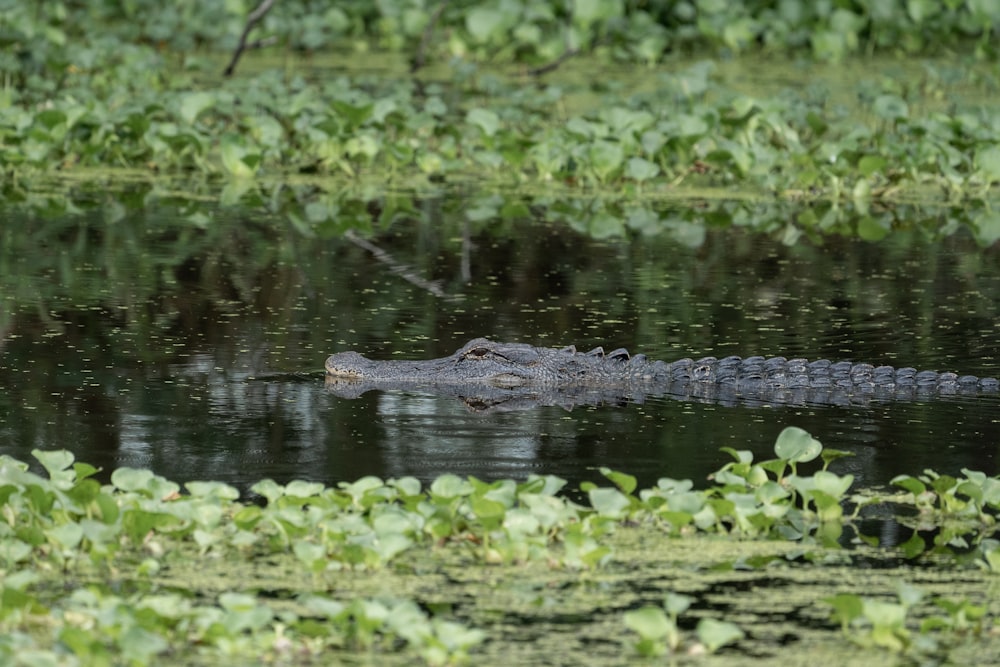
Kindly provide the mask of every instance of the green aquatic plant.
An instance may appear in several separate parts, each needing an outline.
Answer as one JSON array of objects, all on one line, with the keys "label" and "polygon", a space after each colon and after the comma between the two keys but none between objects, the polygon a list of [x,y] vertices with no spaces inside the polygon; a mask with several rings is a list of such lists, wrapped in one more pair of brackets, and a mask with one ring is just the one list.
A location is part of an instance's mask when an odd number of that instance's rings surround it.
[{"label": "green aquatic plant", "polygon": [[[832,608],[831,614],[848,638],[863,646],[877,647],[891,652],[922,656],[939,655],[953,645],[981,636],[986,629],[996,624],[987,617],[987,607],[962,599],[957,600],[939,596],[931,596],[917,587],[902,582],[897,586],[895,602],[856,594],[840,594],[827,598],[823,601]],[[934,606],[927,610],[928,601]]]},{"label": "green aquatic plant", "polygon": [[692,654],[705,652],[714,653],[724,646],[737,642],[745,636],[742,630],[733,623],[708,617],[701,618],[695,628],[694,637],[684,635],[678,624],[678,619],[681,614],[688,610],[694,600],[690,596],[674,593],[667,593],[661,606],[648,605],[626,612],[623,617],[626,627],[639,635],[639,640],[632,645],[636,652],[645,657],[661,656],[667,653],[676,653],[683,649]]},{"label": "green aquatic plant", "polygon": [[918,476],[900,475],[891,480],[891,484],[903,490],[901,494],[875,493],[864,494],[855,499],[859,508],[872,504],[891,501],[896,507],[912,509],[910,513],[900,512],[896,521],[914,531],[901,547],[907,557],[914,558],[929,552],[962,554],[966,558],[972,558],[977,565],[996,572],[1000,563],[997,535],[997,518],[1000,511],[1000,480],[979,471],[962,469],[962,477],[942,474],[929,470]]},{"label": "green aquatic plant", "polygon": [[[616,545],[642,538],[678,543],[678,538],[794,540],[830,560],[843,525],[854,519],[841,506],[875,495],[847,496],[852,478],[825,469],[839,454],[826,451],[807,433],[789,427],[775,441],[775,459],[756,462],[748,451],[728,450],[733,460],[718,470],[707,488],[697,490],[690,480],[660,479],[653,488],[639,489],[635,476],[602,468],[609,485],[581,483],[581,503],[562,495],[566,482],[550,475],[490,482],[444,474],[426,488],[414,478],[386,480],[370,476],[332,487],[300,480],[281,485],[266,479],[252,486],[259,502],[243,503],[234,487],[217,482],[174,483],[146,469],[118,468],[99,484],[96,470],[64,451],[34,452],[44,476],[11,457],[0,457],[0,659],[26,656],[48,662],[54,642],[81,661],[96,664],[125,660],[143,665],[196,648],[206,655],[314,655],[324,651],[404,652],[436,665],[462,661],[484,643],[489,633],[451,614],[449,604],[420,607],[401,590],[389,595],[356,595],[344,583],[379,574],[430,576],[446,563],[469,569],[568,571],[583,581],[622,566]],[[968,470],[960,480],[927,471],[918,478],[901,477],[895,482],[908,493],[888,500],[901,507],[920,506],[923,525],[937,525],[946,537],[939,550],[968,546],[951,561],[996,571],[998,543],[991,535],[997,479]],[[863,643],[899,651],[920,650],[931,639],[943,646],[956,636],[986,634],[991,611],[970,598],[941,598],[916,632],[908,615],[921,598],[907,592],[898,603],[846,593],[831,598],[837,619]],[[622,618],[639,637],[633,648],[647,656],[686,649],[711,652],[739,641],[744,632],[728,619],[702,615],[692,635],[677,623],[692,601],[692,596],[670,592],[659,607],[640,597]],[[272,566],[287,572],[302,592],[283,601],[258,594]],[[770,568],[787,559],[764,553],[699,565],[721,570]],[[207,583],[170,574],[188,572],[193,562],[201,568],[233,570]],[[979,526],[980,533],[962,543],[950,526],[959,518],[963,527]],[[803,467],[822,458],[825,463],[810,476]]]}]

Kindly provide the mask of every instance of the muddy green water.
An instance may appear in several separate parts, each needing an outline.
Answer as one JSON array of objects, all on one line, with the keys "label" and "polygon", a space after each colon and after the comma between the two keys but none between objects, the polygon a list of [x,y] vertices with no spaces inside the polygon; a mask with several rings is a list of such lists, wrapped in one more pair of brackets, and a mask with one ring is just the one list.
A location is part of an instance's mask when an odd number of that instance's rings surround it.
[{"label": "muddy green water", "polygon": [[790,424],[807,429],[825,444],[857,455],[840,466],[865,486],[884,484],[896,474],[969,467],[996,473],[999,425],[997,396],[849,406],[780,406],[649,399],[642,405],[555,407],[483,415],[452,399],[417,393],[373,392],[351,401],[326,394],[319,371],[327,354],[352,348],[377,359],[447,355],[472,336],[555,346],[625,348],[659,359],[735,354],[859,360],[1000,376],[1000,268],[996,250],[982,250],[961,234],[930,244],[916,231],[902,231],[877,244],[835,238],[788,247],[766,235],[729,230],[715,232],[681,226],[657,235],[598,241],[525,210],[520,217],[471,221],[467,203],[459,198],[419,200],[415,209],[352,235],[321,239],[301,234],[286,222],[239,211],[198,212],[170,205],[115,216],[101,208],[48,220],[3,219],[0,281],[0,452],[27,459],[31,448],[70,448],[78,458],[104,467],[143,466],[175,480],[214,478],[245,488],[262,477],[338,482],[366,475],[434,477],[447,471],[489,479],[551,472],[575,482],[597,478],[596,466],[632,471],[647,486],[661,476],[700,480],[727,460],[719,447],[749,448],[766,457],[778,432]]}]

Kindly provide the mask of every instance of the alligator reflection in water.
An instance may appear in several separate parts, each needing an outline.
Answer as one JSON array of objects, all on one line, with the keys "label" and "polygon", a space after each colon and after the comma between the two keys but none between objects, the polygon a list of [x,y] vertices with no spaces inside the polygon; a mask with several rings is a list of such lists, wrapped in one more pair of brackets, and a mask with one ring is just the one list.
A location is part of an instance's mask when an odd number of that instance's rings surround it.
[{"label": "alligator reflection in water", "polygon": [[960,395],[998,394],[1000,385],[997,379],[851,362],[810,361],[780,357],[740,357],[684,359],[670,363],[649,360],[643,355],[632,356],[622,348],[607,354],[600,348],[581,354],[573,347],[554,349],[518,343],[499,343],[478,337],[447,357],[422,361],[376,361],[351,351],[332,355],[326,360],[326,387],[332,394],[353,399],[370,390],[411,390],[453,396],[475,412],[515,411],[544,406],[560,406],[569,410],[576,406],[642,402],[648,397],[667,397],[727,404],[785,404],[842,405]]}]

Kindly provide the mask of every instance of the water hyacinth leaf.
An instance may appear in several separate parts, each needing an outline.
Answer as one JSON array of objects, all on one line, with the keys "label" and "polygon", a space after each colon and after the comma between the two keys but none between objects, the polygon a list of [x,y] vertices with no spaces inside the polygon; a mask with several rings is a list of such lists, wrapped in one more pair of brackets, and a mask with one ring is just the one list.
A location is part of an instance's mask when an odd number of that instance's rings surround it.
[{"label": "water hyacinth leaf", "polygon": [[856,619],[861,617],[864,611],[862,598],[854,594],[841,593],[830,597],[824,598],[822,601],[828,604],[832,607],[831,615],[833,619],[840,622],[843,631],[847,631],[851,623]]},{"label": "water hyacinth leaf", "polygon": [[486,633],[478,629],[470,628],[456,622],[435,618],[431,621],[435,636],[442,642],[449,651],[463,651],[481,643],[487,638]]},{"label": "water hyacinth leaf", "polygon": [[991,544],[989,548],[983,547],[983,558],[989,570],[994,573],[1000,573],[1000,546],[993,540],[988,540]]},{"label": "water hyacinth leaf", "polygon": [[479,43],[486,43],[496,34],[504,29],[504,15],[502,11],[491,8],[479,6],[470,10],[466,14],[466,28],[475,41]]},{"label": "water hyacinth leaf", "polygon": [[284,127],[272,116],[262,115],[256,115],[248,118],[244,121],[248,124],[251,135],[258,144],[269,149],[280,149],[285,139]]},{"label": "water hyacinth leaf", "polygon": [[83,528],[77,523],[66,523],[52,528],[47,531],[48,536],[59,545],[67,549],[74,549],[80,542],[84,535]]},{"label": "water hyacinth leaf", "polygon": [[901,581],[897,585],[897,595],[901,603],[908,608],[920,603],[925,596],[924,591],[910,584]]},{"label": "water hyacinth leaf", "polygon": [[210,93],[202,91],[183,93],[180,98],[179,114],[188,125],[193,124],[199,115],[204,111],[213,106],[216,100],[214,95]]},{"label": "water hyacinth leaf", "polygon": [[676,616],[687,611],[693,601],[691,597],[686,595],[670,592],[668,592],[664,599],[664,609],[672,616]]},{"label": "water hyacinth leaf", "polygon": [[310,594],[299,599],[305,608],[313,612],[326,617],[332,620],[343,614],[347,607],[344,603],[319,594]]},{"label": "water hyacinth leaf", "polygon": [[696,491],[680,493],[670,496],[669,501],[670,510],[683,512],[693,515],[698,513],[704,508],[706,501],[706,497],[704,493]]},{"label": "water hyacinth leaf", "polygon": [[345,126],[345,130],[352,131],[361,125],[371,117],[374,109],[374,104],[353,104],[338,100],[333,100],[330,105],[337,117],[346,121]]},{"label": "water hyacinth leaf", "polygon": [[373,529],[377,535],[382,536],[397,534],[401,535],[420,528],[414,525],[414,521],[418,521],[420,518],[402,511],[384,511],[374,518],[371,523]]},{"label": "water hyacinth leaf", "polygon": [[754,494],[755,499],[759,502],[765,504],[772,504],[780,502],[789,496],[790,492],[782,485],[772,480],[768,480],[756,487]]},{"label": "water hyacinth leaf", "polygon": [[[534,520],[546,529],[556,526],[566,514],[566,509],[560,500],[550,496],[522,496],[522,502],[527,508]],[[516,508],[507,513],[505,520],[505,525],[509,520],[513,526],[518,525],[518,516],[510,513],[522,511]]]},{"label": "water hyacinth leaf", "polygon": [[658,640],[663,639],[670,630],[670,621],[663,609],[648,605],[638,609],[627,611],[624,615],[624,622],[626,627],[640,635],[643,639]]},{"label": "water hyacinth leaf", "polygon": [[816,489],[825,493],[836,499],[842,498],[853,482],[854,477],[850,473],[842,476],[824,470],[816,472],[813,476]]},{"label": "water hyacinth leaf", "polygon": [[194,481],[190,481],[184,485],[192,497],[214,498],[221,500],[235,500],[239,498],[239,491],[235,488],[225,483],[213,481],[212,482]]},{"label": "water hyacinth leaf", "polygon": [[[32,553],[32,546],[20,540],[7,538],[0,541],[0,563],[4,563],[7,568],[27,558]],[[9,573],[2,584],[5,588],[11,586]]]},{"label": "water hyacinth leaf", "polygon": [[703,118],[686,114],[679,114],[674,121],[675,127],[674,132],[682,137],[699,137],[705,135],[709,130],[709,125]]},{"label": "water hyacinth leaf", "polygon": [[917,532],[915,530],[909,539],[899,545],[899,550],[903,553],[903,557],[911,560],[924,553],[927,549],[927,545]]},{"label": "water hyacinth leaf", "polygon": [[413,540],[406,536],[400,533],[389,533],[378,536],[379,537],[372,546],[372,548],[382,561],[386,563],[413,546]]},{"label": "water hyacinth leaf", "polygon": [[624,221],[621,217],[613,214],[605,210],[601,210],[590,217],[586,224],[586,232],[593,238],[598,240],[619,237],[623,235],[625,230]]},{"label": "water hyacinth leaf", "polygon": [[482,497],[472,496],[468,502],[473,513],[480,521],[484,521],[491,525],[499,525],[507,509],[506,504]]},{"label": "water hyacinth leaf", "polygon": [[265,605],[259,604],[254,596],[241,593],[227,593],[220,594],[219,599],[220,606],[229,612],[223,621],[230,631],[234,633],[249,630],[256,630],[267,624],[273,617],[271,610]]},{"label": "water hyacinth leaf", "polygon": [[83,479],[75,482],[66,492],[66,496],[76,503],[80,507],[85,507],[90,505],[102,495],[100,483],[92,479]]},{"label": "water hyacinth leaf", "polygon": [[537,493],[544,496],[554,496],[567,485],[567,480],[552,474],[540,476],[532,474],[529,478],[529,482],[539,479],[543,480],[543,486]]},{"label": "water hyacinth leaf", "polygon": [[466,121],[471,124],[477,126],[486,137],[493,137],[497,132],[500,125],[500,121],[498,115],[489,109],[477,108],[470,110],[466,116]]},{"label": "water hyacinth leaf", "polygon": [[960,494],[970,499],[976,503],[982,506],[983,496],[983,492],[982,487],[971,482],[966,481],[962,482],[959,482],[955,490],[955,494]]},{"label": "water hyacinth leaf", "polygon": [[106,524],[112,524],[116,522],[120,514],[121,509],[115,498],[110,493],[101,492],[96,497],[94,501],[98,509],[99,518]]},{"label": "water hyacinth leaf", "polygon": [[443,499],[449,499],[467,495],[471,492],[472,488],[469,483],[456,475],[448,473],[440,476],[435,479],[431,485],[430,492],[432,496]]},{"label": "water hyacinth leaf", "polygon": [[981,211],[973,216],[974,234],[978,243],[983,247],[988,247],[994,244],[1000,237],[1000,212],[990,211]]},{"label": "water hyacinth leaf", "polygon": [[58,488],[63,489],[69,488],[75,480],[75,470],[68,469],[73,465],[74,457],[72,453],[66,450],[59,450],[45,451],[34,449],[31,455],[38,460],[45,469],[54,485]]},{"label": "water hyacinth leaf", "polygon": [[337,487],[350,496],[355,503],[360,503],[363,498],[371,491],[382,488],[385,486],[380,477],[368,475],[360,478],[354,482],[339,482]]},{"label": "water hyacinth leaf", "polygon": [[[64,626],[59,632],[58,636],[59,642],[69,649],[76,660],[93,665],[109,665],[114,664],[109,650],[103,643],[96,632],[73,626]],[[24,650],[18,652],[23,664],[27,664],[33,667],[58,667],[66,662],[57,659],[56,654],[49,652]],[[0,651],[0,658],[6,657]],[[19,664],[12,661],[10,664]]]},{"label": "water hyacinth leaf", "polygon": [[779,458],[791,462],[808,462],[819,456],[822,451],[822,445],[805,430],[794,426],[785,428],[779,435],[774,447],[775,454]]},{"label": "water hyacinth leaf", "polygon": [[957,479],[949,475],[941,475],[934,477],[931,481],[931,486],[935,492],[942,496],[952,496],[953,492],[957,485]]},{"label": "water hyacinth leaf", "polygon": [[888,162],[885,157],[877,155],[865,155],[858,160],[858,169],[861,175],[867,178],[878,172],[884,172]]},{"label": "water hyacinth leaf", "polygon": [[131,625],[118,640],[124,658],[128,661],[137,664],[151,664],[152,658],[168,649],[169,645],[165,639],[159,635],[144,629],[137,625]]},{"label": "water hyacinth leaf", "polygon": [[532,512],[528,510],[520,508],[514,508],[507,511],[503,519],[503,527],[511,537],[520,537],[537,534],[542,524],[539,518]]},{"label": "water hyacinth leaf", "polygon": [[401,478],[391,479],[386,482],[387,485],[397,490],[403,497],[416,497],[421,493],[422,487],[420,480],[414,477],[403,477]]},{"label": "water hyacinth leaf", "polygon": [[873,109],[876,115],[883,119],[893,121],[905,119],[909,116],[909,109],[907,104],[903,99],[896,95],[888,94],[877,96],[873,104]]},{"label": "water hyacinth leaf", "polygon": [[93,547],[99,550],[105,545],[111,545],[120,534],[119,527],[92,519],[85,518],[80,520],[79,524],[83,532],[83,537],[90,541]]},{"label": "water hyacinth leaf", "polygon": [[266,478],[251,486],[251,491],[264,497],[269,503],[273,503],[284,495],[285,489],[274,481],[270,479]]},{"label": "water hyacinth leaf", "polygon": [[652,179],[659,175],[660,170],[659,166],[652,162],[641,157],[630,157],[626,164],[625,176],[631,179],[642,182]]},{"label": "water hyacinth leaf", "polygon": [[593,507],[600,515],[612,518],[621,518],[626,510],[630,505],[630,501],[628,497],[616,489],[610,488],[597,488],[589,491],[588,496]]},{"label": "water hyacinth leaf", "polygon": [[112,472],[111,478],[111,482],[114,486],[123,491],[148,491],[153,481],[154,474],[149,470],[121,467]]},{"label": "water hyacinth leaf", "polygon": [[48,109],[39,112],[35,116],[36,121],[50,131],[62,124],[66,123],[67,117],[63,111],[56,109]]},{"label": "water hyacinth leaf", "polygon": [[821,454],[821,458],[824,463],[824,469],[832,462],[838,459],[847,457],[856,456],[853,452],[844,451],[831,448],[824,448]]},{"label": "water hyacinth leaf", "polygon": [[231,135],[227,135],[222,138],[220,149],[220,155],[223,166],[229,174],[237,178],[248,179],[253,177],[255,170],[250,164],[256,160],[250,160],[251,156],[247,147],[241,140]]},{"label": "water hyacinth leaf", "polygon": [[1000,146],[994,145],[990,145],[976,151],[974,162],[977,168],[989,183],[1000,180]]},{"label": "water hyacinth leaf", "polygon": [[728,644],[741,640],[746,635],[739,627],[732,623],[724,621],[720,621],[710,618],[702,618],[695,629],[700,642],[712,653]]},{"label": "water hyacinth leaf", "polygon": [[591,167],[598,179],[604,181],[610,178],[614,172],[620,168],[624,160],[624,151],[620,143],[603,140],[597,140],[589,147],[588,154]]},{"label": "water hyacinth leaf", "polygon": [[926,491],[927,488],[923,481],[908,475],[900,475],[890,480],[890,484],[900,487],[916,496],[918,496]]},{"label": "water hyacinth leaf", "polygon": [[325,487],[322,483],[316,482],[309,482],[301,480],[294,480],[285,486],[284,493],[285,496],[300,498],[304,499],[313,498],[321,494]]},{"label": "water hyacinth leaf", "polygon": [[981,472],[964,469],[962,471],[969,479],[970,483],[974,484],[980,488],[981,492],[981,502],[985,505],[989,505],[995,507],[1000,506],[1000,478],[996,477],[988,477]]},{"label": "water hyacinth leaf", "polygon": [[903,605],[883,602],[879,600],[863,599],[864,616],[873,624],[870,634],[871,642],[875,645],[896,652],[901,652],[908,646],[909,634],[905,627],[906,610]]},{"label": "water hyacinth leaf", "polygon": [[606,467],[601,467],[600,471],[602,475],[611,481],[624,493],[630,495],[634,492],[638,484],[636,477],[628,474],[612,470]]},{"label": "water hyacinth leaf", "polygon": [[813,502],[816,508],[819,520],[825,522],[839,522],[843,514],[843,509],[839,502],[839,498],[826,493],[817,489],[815,489],[809,493],[809,497]]},{"label": "water hyacinth leaf", "polygon": [[650,235],[657,233],[659,230],[659,215],[648,207],[642,207],[629,210],[626,219],[626,226],[631,230]]}]

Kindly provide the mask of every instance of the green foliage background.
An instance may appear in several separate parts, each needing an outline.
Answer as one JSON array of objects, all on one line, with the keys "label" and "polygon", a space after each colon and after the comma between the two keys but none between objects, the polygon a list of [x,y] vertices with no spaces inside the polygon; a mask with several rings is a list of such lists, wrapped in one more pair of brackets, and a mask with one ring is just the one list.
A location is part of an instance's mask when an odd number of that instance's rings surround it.
[{"label": "green foliage background", "polygon": [[[402,1],[324,3],[278,2],[250,36],[268,44],[243,61],[231,80],[220,77],[254,2],[0,2],[0,138],[0,167],[26,189],[41,174],[96,176],[80,169],[115,169],[116,179],[173,174],[245,181],[228,195],[234,201],[253,188],[247,181],[312,175],[398,187],[485,178],[511,187],[624,188],[632,194],[654,194],[684,186],[718,186],[786,197],[869,200],[928,195],[956,199],[985,196],[1000,175],[996,111],[978,101],[998,89],[991,42],[1000,14],[994,2],[936,2],[631,2],[600,0],[537,4],[518,1],[437,3]],[[738,56],[747,62],[741,78],[799,62],[797,77],[811,79],[810,64],[844,62],[844,70],[868,74],[858,59],[887,58],[896,65],[870,72],[877,80],[857,83],[851,105],[828,86],[794,86],[772,94],[722,81],[721,63]],[[896,72],[910,55],[936,57],[923,70]],[[558,62],[573,55],[550,77],[530,76],[530,68]],[[430,67],[412,76],[405,63],[421,57]],[[8,183],[8,198],[20,190]]]}]

